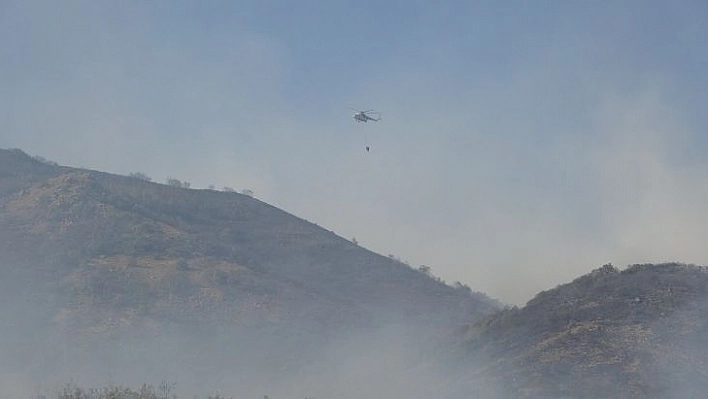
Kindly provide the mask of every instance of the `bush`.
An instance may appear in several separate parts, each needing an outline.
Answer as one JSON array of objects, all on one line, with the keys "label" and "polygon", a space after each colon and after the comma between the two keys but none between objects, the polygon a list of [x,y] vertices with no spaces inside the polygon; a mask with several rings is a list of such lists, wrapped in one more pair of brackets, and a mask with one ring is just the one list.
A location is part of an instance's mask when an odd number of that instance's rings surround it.
[{"label": "bush", "polygon": [[145,174],[140,172],[133,172],[135,173],[130,173],[129,176],[130,177],[145,181],[150,182],[152,181],[152,178]]}]

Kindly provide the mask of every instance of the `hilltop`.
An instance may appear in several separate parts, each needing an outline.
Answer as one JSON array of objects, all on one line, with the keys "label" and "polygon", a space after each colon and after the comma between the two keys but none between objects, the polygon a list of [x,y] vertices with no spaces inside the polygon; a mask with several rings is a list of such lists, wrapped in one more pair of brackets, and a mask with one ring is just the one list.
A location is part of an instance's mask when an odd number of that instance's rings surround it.
[{"label": "hilltop", "polygon": [[633,398],[701,397],[708,387],[708,268],[672,263],[655,265],[632,265],[621,271],[609,264],[571,282],[540,293],[522,308],[510,308],[469,326],[463,335],[464,361],[474,358],[480,361],[467,376],[474,380],[480,379],[495,387],[505,387],[500,396],[538,398],[554,397],[595,398],[600,397]]},{"label": "hilltop", "polygon": [[0,150],[0,321],[0,358],[15,360],[10,368],[0,366],[0,391],[26,378],[23,387],[34,387],[38,381],[64,383],[82,376],[90,387],[113,379],[129,385],[162,378],[176,381],[196,395],[220,388],[246,397],[279,392],[281,396],[353,397],[612,398],[701,397],[708,389],[708,268],[676,263],[630,266],[621,270],[609,264],[535,296],[524,306],[507,308],[465,286],[450,287],[427,272],[370,251],[315,224],[244,194],[155,183],[139,178],[57,165],[15,150]]},{"label": "hilltop", "polygon": [[[458,326],[498,310],[499,304],[465,287],[451,287],[426,273],[389,257],[380,256],[323,228],[244,194],[192,189],[150,182],[144,179],[60,166],[28,155],[19,150],[0,150],[0,276],[3,304],[0,310],[15,326],[5,333],[10,349],[44,342],[52,357],[71,363],[66,353],[54,353],[58,343],[84,354],[106,349],[106,342],[121,343],[124,352],[134,345],[141,358],[157,346],[146,342],[179,342],[188,358],[208,362],[226,355],[218,348],[260,348],[289,358],[288,351],[293,349],[314,355],[336,338],[393,326],[430,335]],[[46,360],[46,356],[26,360],[31,367]],[[164,361],[174,355],[161,353],[151,356]],[[32,339],[27,330],[38,333]]]},{"label": "hilltop", "polygon": [[[36,160],[18,151],[1,151],[0,156],[0,222],[2,226],[2,254],[13,254],[18,259],[42,259],[42,265],[62,274],[62,281],[86,302],[100,304],[107,310],[122,312],[141,304],[151,318],[199,317],[203,314],[189,314],[189,310],[211,306],[239,321],[241,313],[254,313],[241,308],[243,304],[262,307],[255,319],[287,318],[294,306],[310,308],[315,303],[324,312],[316,317],[327,317],[326,313],[373,312],[395,307],[396,312],[439,317],[441,311],[461,322],[494,311],[493,302],[482,295],[451,287],[396,260],[375,254],[325,229],[243,194],[182,188],[93,171],[56,166]],[[175,302],[158,304],[152,301],[166,296]],[[235,308],[223,309],[236,300]],[[178,303],[180,310],[171,309]]]}]

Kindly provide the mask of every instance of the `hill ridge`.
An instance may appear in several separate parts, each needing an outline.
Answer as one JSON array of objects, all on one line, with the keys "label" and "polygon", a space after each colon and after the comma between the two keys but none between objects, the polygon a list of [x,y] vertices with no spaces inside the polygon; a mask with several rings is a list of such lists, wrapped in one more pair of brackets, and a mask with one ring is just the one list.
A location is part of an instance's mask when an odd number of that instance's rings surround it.
[{"label": "hill ridge", "polygon": [[464,352],[469,356],[488,359],[477,372],[507,388],[500,397],[607,397],[630,398],[696,397],[708,387],[708,351],[704,345],[708,336],[708,267],[673,262],[661,264],[634,264],[620,271],[609,263],[569,282],[539,293],[522,308],[514,307],[491,315],[469,326],[464,335]]},{"label": "hill ridge", "polygon": [[[94,364],[101,364],[117,377],[134,369],[139,377],[174,363],[173,371],[200,388],[229,375],[289,376],[299,383],[313,375],[336,379],[349,367],[370,369],[388,377],[391,361],[404,377],[394,379],[400,385],[412,384],[419,397],[627,398],[700,397],[708,388],[708,271],[707,267],[677,263],[630,265],[621,271],[609,263],[569,282],[541,292],[521,307],[505,307],[465,286],[452,287],[393,258],[376,254],[315,224],[244,194],[171,186],[103,172],[60,166],[17,150],[0,150],[0,320],[9,321],[0,338],[0,357],[23,360],[23,367],[46,378],[57,373],[52,367],[95,376]],[[0,366],[0,395],[4,375]]]},{"label": "hill ridge", "polygon": [[[210,278],[212,284],[241,284],[240,278],[259,279],[264,286],[273,283],[280,288],[278,293],[302,291],[332,301],[367,307],[376,314],[384,308],[402,306],[412,314],[431,315],[421,309],[438,306],[451,317],[456,310],[458,322],[495,310],[493,302],[486,297],[448,286],[402,263],[374,253],[312,223],[249,196],[237,193],[190,189],[149,182],[136,178],[76,168],[63,167],[32,158],[18,150],[1,150],[0,160],[4,173],[0,172],[2,223],[10,227],[4,233],[5,242],[28,242],[39,247],[51,247],[63,256],[64,281],[73,281],[76,267],[86,266],[105,265],[117,260],[149,270],[151,262],[167,270],[157,274],[189,275],[188,280],[202,288],[208,288],[202,272],[213,267],[221,271]],[[118,263],[106,267],[113,270],[124,270],[132,279],[138,276],[133,267]],[[193,281],[202,278],[201,286]]]}]

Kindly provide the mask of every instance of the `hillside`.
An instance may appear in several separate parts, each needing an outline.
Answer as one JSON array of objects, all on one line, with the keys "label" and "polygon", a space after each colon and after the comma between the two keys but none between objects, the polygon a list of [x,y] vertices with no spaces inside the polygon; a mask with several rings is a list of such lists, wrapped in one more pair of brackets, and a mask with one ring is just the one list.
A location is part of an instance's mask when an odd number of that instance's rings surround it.
[{"label": "hillside", "polygon": [[523,308],[513,308],[498,313],[470,326],[464,335],[464,362],[474,358],[477,362],[466,376],[472,381],[484,381],[495,389],[502,386],[500,397],[545,398],[549,397],[632,398],[702,397],[708,387],[708,270],[703,267],[675,264],[634,265],[620,271],[609,264],[571,282],[540,293]]},{"label": "hillside", "polygon": [[[313,355],[336,338],[393,326],[410,326],[409,330],[431,335],[479,318],[499,309],[495,302],[466,288],[453,288],[401,262],[371,252],[327,230],[244,194],[183,188],[89,170],[64,167],[30,157],[19,150],[0,150],[0,316],[11,321],[0,342],[0,354],[26,356],[27,367],[51,368],[47,357],[73,363],[67,352],[79,351],[80,356],[107,349],[106,342],[120,343],[125,354],[134,346],[135,357],[174,361],[174,348],[148,356],[156,346],[146,342],[175,342],[185,350],[182,357],[206,363],[225,355],[219,348],[263,348],[283,356],[292,349]],[[46,347],[46,353],[32,357],[17,348]],[[63,353],[56,349],[61,342]]]},{"label": "hillside", "polygon": [[79,380],[93,386],[116,380],[130,385],[166,379],[179,382],[183,398],[219,389],[249,398],[278,393],[279,397],[534,398],[634,398],[701,397],[708,389],[708,269],[682,264],[634,265],[621,270],[609,265],[537,295],[523,307],[506,308],[466,287],[452,287],[397,260],[374,253],[323,228],[246,195],[157,184],[142,179],[56,165],[15,150],[0,150],[0,351],[0,358],[13,360],[0,368],[0,396],[27,392],[28,387]]}]

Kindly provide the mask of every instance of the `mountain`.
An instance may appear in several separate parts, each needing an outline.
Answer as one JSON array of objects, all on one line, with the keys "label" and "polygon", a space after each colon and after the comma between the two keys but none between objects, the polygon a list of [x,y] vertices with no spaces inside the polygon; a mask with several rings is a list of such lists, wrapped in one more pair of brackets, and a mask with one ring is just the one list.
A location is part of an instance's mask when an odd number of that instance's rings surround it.
[{"label": "mountain", "polygon": [[452,287],[429,275],[425,268],[415,269],[390,257],[381,256],[316,225],[246,195],[149,182],[141,174],[131,177],[60,166],[15,150],[0,150],[0,358],[6,360],[0,367],[0,397],[26,396],[36,386],[54,387],[73,380],[93,387],[113,380],[137,386],[142,382],[176,380],[181,396],[213,394],[215,389],[240,397],[271,397],[543,398],[698,398],[708,391],[708,268],[683,264],[633,265],[621,270],[608,264],[570,282],[538,294],[524,306],[508,308],[464,286]]},{"label": "mountain", "polygon": [[[191,363],[209,363],[226,356],[223,348],[242,348],[228,351],[229,357],[244,356],[245,351],[269,353],[278,358],[313,356],[339,338],[393,326],[428,337],[499,310],[499,304],[465,287],[452,287],[397,260],[376,254],[327,230],[244,194],[192,189],[150,182],[144,179],[60,166],[17,150],[0,150],[0,317],[9,321],[0,343],[0,354],[25,359],[25,366],[49,374],[58,360],[62,365],[86,363],[84,370],[93,369],[98,357],[106,364],[118,357],[107,349],[115,344],[133,362],[175,363],[174,346],[158,353],[153,351],[166,342],[175,342]],[[43,347],[41,356],[22,351],[30,347]]]},{"label": "mountain", "polygon": [[462,362],[476,361],[466,376],[471,381],[492,387],[496,395],[486,394],[490,397],[562,398],[703,398],[708,387],[708,268],[673,263],[656,265],[633,265],[621,271],[608,264],[567,284],[540,293],[522,308],[512,308],[495,314],[469,326],[463,335]]}]

